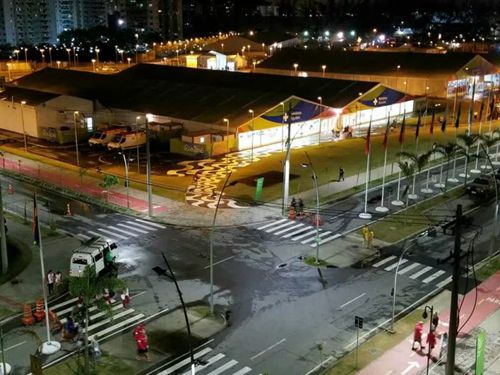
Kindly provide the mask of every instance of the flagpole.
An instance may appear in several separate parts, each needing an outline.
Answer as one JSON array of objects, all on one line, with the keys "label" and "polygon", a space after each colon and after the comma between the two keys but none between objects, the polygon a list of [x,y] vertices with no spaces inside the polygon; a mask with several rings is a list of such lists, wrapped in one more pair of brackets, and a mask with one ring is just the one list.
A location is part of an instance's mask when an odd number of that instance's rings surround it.
[{"label": "flagpole", "polygon": [[[47,294],[45,276],[44,258],[43,251],[43,245],[40,226],[38,217],[38,213],[35,211],[34,214],[34,220],[36,220],[36,228],[38,236],[38,242],[40,257],[43,295],[45,311],[45,319],[46,327],[47,341],[42,344],[41,349],[42,354],[47,355],[53,354],[60,350],[61,346],[59,342],[51,340],[49,320]],[[37,196],[35,191],[34,200],[34,211],[37,210]]]},{"label": "flagpole", "polygon": [[[455,145],[457,141],[457,133],[460,122],[461,108],[461,103],[462,105],[461,101],[458,105],[457,116],[455,120]],[[455,177],[456,169],[456,153],[455,153],[453,161],[452,175],[453,176],[447,179],[448,182],[457,183],[459,180]]]},{"label": "flagpole", "polygon": [[[439,182],[433,185],[435,186],[435,187],[440,189],[445,187],[447,185],[443,184],[442,178],[443,176],[443,169],[445,161],[443,160],[440,165],[440,173]],[[447,103],[444,115],[443,121],[441,124],[441,133],[444,134],[446,130],[446,126],[448,114],[448,105]],[[442,158],[444,159],[445,157],[443,154]]]},{"label": "flagpole", "polygon": [[[417,175],[416,171],[414,171],[413,176],[412,193],[408,195],[409,200],[410,199],[415,200],[419,197],[418,196],[415,192],[416,179]],[[420,111],[419,114],[417,126],[417,131],[415,143],[415,154],[418,158],[419,135],[419,130],[421,118],[420,115]]]},{"label": "flagpole", "polygon": [[[435,117],[435,108],[433,108],[430,127],[430,132],[432,136],[431,139],[430,151],[434,148],[435,140],[434,130],[433,129]],[[427,170],[426,183],[426,187],[421,189],[421,192],[425,194],[432,194],[433,190],[429,187],[430,175],[431,167],[429,166]],[[432,158],[432,153],[431,156]]]},{"label": "flagpole", "polygon": [[370,120],[368,132],[367,137],[368,137],[367,142],[367,165],[365,183],[365,193],[364,208],[364,212],[360,213],[359,217],[363,219],[371,219],[372,215],[367,211],[367,204],[368,194],[370,175],[370,167],[371,145],[371,141],[370,137],[371,127],[372,118],[370,115]]},{"label": "flagpole", "polygon": [[389,129],[390,123],[390,110],[388,114],[388,119],[386,128],[386,132],[384,136],[384,142],[385,140],[384,149],[385,149],[384,154],[383,174],[382,181],[382,187],[381,202],[380,206],[376,207],[375,209],[377,212],[384,213],[388,212],[389,210],[388,208],[384,206],[385,190],[386,165],[387,164],[388,144],[388,135],[387,133]]},{"label": "flagpole", "polygon": [[[395,200],[390,203],[395,206],[403,206],[404,204],[404,202],[400,200],[401,177],[401,176],[401,168],[398,173],[397,195],[396,200]],[[404,110],[403,122],[402,127],[404,126],[405,117],[406,111],[406,107]],[[400,142],[400,154],[403,150],[403,142]],[[404,129],[400,130],[404,132]],[[401,132],[400,134],[400,139],[401,137]]]},{"label": "flagpole", "polygon": [[480,115],[479,127],[478,131],[479,137],[477,141],[476,157],[475,168],[470,171],[470,172],[474,174],[478,174],[482,172],[479,169],[479,155],[481,139],[480,139],[482,131],[482,114],[484,99],[481,103],[481,107],[479,117]]}]

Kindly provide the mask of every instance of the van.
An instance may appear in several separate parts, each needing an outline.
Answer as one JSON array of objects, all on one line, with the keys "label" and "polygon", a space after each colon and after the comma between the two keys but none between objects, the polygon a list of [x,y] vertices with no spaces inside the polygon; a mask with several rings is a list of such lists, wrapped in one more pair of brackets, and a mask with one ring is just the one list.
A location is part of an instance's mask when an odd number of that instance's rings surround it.
[{"label": "van", "polygon": [[105,263],[106,256],[108,252],[111,252],[112,258],[115,259],[117,255],[117,247],[116,243],[107,241],[100,237],[93,237],[74,250],[71,258],[69,275],[73,277],[81,277],[87,267],[94,267],[96,275],[102,275],[107,273],[116,274],[116,269],[113,264],[107,265]]},{"label": "van", "polygon": [[105,146],[118,134],[122,133],[124,129],[122,128],[111,128],[96,132],[90,137],[89,141],[89,145],[90,147],[95,146]]},{"label": "van", "polygon": [[144,145],[146,142],[146,134],[143,132],[131,132],[129,133],[122,133],[115,136],[112,141],[107,144],[108,150],[121,150],[129,148],[133,148]]}]

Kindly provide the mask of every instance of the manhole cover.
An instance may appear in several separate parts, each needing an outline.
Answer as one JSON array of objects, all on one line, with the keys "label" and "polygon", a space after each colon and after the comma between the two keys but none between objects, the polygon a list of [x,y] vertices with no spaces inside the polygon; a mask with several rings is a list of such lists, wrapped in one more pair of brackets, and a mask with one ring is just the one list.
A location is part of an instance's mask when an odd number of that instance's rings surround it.
[{"label": "manhole cover", "polygon": [[277,268],[281,269],[282,268],[286,267],[287,265],[287,263],[282,263],[278,265]]}]

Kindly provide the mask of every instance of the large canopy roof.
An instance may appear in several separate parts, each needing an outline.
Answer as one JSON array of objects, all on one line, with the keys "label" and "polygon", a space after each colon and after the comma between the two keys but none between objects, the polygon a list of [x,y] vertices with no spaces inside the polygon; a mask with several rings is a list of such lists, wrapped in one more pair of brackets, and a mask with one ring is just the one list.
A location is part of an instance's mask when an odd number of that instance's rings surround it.
[{"label": "large canopy roof", "polygon": [[206,70],[174,67],[150,64],[141,64],[113,75],[105,75],[69,70],[47,68],[17,80],[12,84],[19,87],[98,100],[104,106],[166,116],[174,118],[206,123],[222,123],[222,118],[229,118],[232,127],[238,126],[248,120],[248,110],[252,109],[257,115],[293,96],[316,102],[320,96],[324,105],[340,109],[356,99],[360,93],[365,93],[375,87],[378,83],[314,78],[307,78]]},{"label": "large canopy roof", "polygon": [[290,70],[295,63],[299,64],[298,70],[322,72],[321,65],[326,65],[326,72],[346,74],[358,74],[416,76],[445,75],[453,75],[472,60],[477,55],[470,53],[450,53],[440,54],[401,52],[377,52],[333,51],[314,49],[287,48],[278,51],[258,66],[264,68]]}]

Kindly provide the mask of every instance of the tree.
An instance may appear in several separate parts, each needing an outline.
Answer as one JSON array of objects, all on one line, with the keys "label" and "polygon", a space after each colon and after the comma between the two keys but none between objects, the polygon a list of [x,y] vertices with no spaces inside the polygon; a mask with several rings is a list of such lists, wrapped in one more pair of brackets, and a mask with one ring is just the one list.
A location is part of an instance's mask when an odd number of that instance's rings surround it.
[{"label": "tree", "polygon": [[458,136],[458,138],[459,143],[462,143],[457,147],[460,147],[456,150],[458,151],[465,156],[466,160],[465,167],[465,174],[464,187],[467,183],[467,181],[468,173],[467,175],[468,166],[470,159],[472,155],[470,152],[471,147],[478,141],[479,137],[478,135],[472,134],[462,134]]},{"label": "tree", "polygon": [[[438,153],[440,154],[447,159],[447,168],[453,158],[456,154],[458,147],[456,143],[451,141],[445,144],[437,144],[433,151],[434,153]],[[448,172],[449,168],[448,168],[447,169],[446,173],[445,190],[445,192],[447,188]],[[441,164],[441,170],[440,175],[442,175],[442,170],[443,164]]]},{"label": "tree", "polygon": [[106,175],[103,177],[103,181],[104,182],[100,183],[100,186],[106,189],[106,201],[110,200],[109,199],[109,188],[119,183],[119,178],[113,175]]},{"label": "tree", "polygon": [[[432,152],[428,151],[419,155],[414,153],[408,152],[402,152],[398,153],[400,160],[398,163],[401,170],[407,179],[409,188],[410,188],[410,177],[413,180],[412,185],[414,191],[416,177],[427,164],[429,160]],[[407,199],[406,206],[408,206],[408,194]]]},{"label": "tree", "polygon": [[84,272],[81,277],[70,277],[69,282],[69,294],[73,297],[81,298],[84,308],[84,317],[83,321],[85,326],[84,333],[84,362],[83,369],[78,366],[75,372],[81,374],[88,375],[95,372],[93,369],[91,373],[88,346],[89,308],[94,307],[101,311],[105,311],[108,315],[112,317],[112,311],[111,307],[104,299],[99,297],[103,293],[105,289],[112,290],[123,289],[126,287],[123,280],[113,277],[98,276],[93,267],[86,267]]}]

